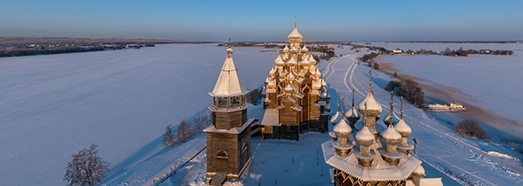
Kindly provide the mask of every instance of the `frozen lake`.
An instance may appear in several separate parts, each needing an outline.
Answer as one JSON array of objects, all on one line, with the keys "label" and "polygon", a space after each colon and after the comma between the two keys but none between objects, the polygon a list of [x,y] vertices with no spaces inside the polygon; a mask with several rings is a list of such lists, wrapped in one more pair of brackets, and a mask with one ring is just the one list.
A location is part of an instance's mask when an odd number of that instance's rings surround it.
[{"label": "frozen lake", "polygon": [[[125,158],[145,145],[161,136],[169,123],[177,125],[182,119],[206,108],[211,100],[208,94],[214,86],[220,70],[227,55],[224,47],[215,47],[216,44],[179,44],[175,45],[160,45],[150,48],[52,55],[0,58],[0,150],[0,185],[62,185],[66,183],[62,180],[67,162],[71,161],[71,155],[93,143],[99,145],[100,154],[103,159],[117,165]],[[264,48],[234,48],[234,60],[248,89],[255,88],[262,84],[276,54],[272,52],[260,52]]]},{"label": "frozen lake", "polygon": [[372,43],[378,46],[382,46],[391,49],[400,48],[403,50],[411,49],[413,50],[426,49],[441,51],[448,47],[452,49],[457,49],[462,46],[465,49],[482,49],[505,50],[513,50],[515,55],[509,56],[483,55],[471,55],[468,57],[453,57],[433,55],[403,55],[383,56],[379,58],[379,62],[386,63],[392,63],[399,74],[405,74],[424,79],[431,85],[442,85],[455,91],[450,93],[458,99],[450,101],[464,102],[479,107],[484,108],[488,111],[510,120],[507,125],[517,125],[518,127],[508,127],[504,130],[515,135],[520,134],[523,130],[523,114],[520,108],[523,103],[523,97],[521,94],[523,87],[521,72],[523,71],[523,44],[488,44],[466,43],[398,43]]}]

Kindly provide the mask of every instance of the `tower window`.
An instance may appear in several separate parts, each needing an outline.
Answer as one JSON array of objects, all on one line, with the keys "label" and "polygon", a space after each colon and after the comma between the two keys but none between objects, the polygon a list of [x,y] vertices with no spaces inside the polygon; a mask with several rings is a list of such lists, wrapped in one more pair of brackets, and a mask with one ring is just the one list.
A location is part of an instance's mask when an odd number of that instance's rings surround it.
[{"label": "tower window", "polygon": [[228,159],[228,155],[227,152],[226,152],[222,150],[217,153],[217,158],[220,159]]},{"label": "tower window", "polygon": [[226,107],[227,105],[227,99],[223,97],[219,97],[217,102],[219,107]]}]

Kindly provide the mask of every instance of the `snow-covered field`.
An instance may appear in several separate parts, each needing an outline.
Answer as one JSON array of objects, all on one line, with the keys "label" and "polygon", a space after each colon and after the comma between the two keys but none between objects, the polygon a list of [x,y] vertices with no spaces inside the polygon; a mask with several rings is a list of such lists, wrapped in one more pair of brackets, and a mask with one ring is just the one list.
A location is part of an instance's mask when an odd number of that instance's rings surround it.
[{"label": "snow-covered field", "polygon": [[[124,171],[142,158],[161,150],[161,136],[168,123],[176,125],[183,119],[205,109],[211,100],[207,93],[212,90],[226,55],[226,49],[215,44],[181,45],[160,45],[152,48],[82,53],[36,56],[0,58],[0,185],[64,185],[63,177],[66,165],[71,159],[71,155],[93,143],[99,145],[100,154],[103,159],[112,163],[111,167]],[[247,88],[256,88],[265,80],[266,72],[277,54],[269,52],[258,52],[264,48],[235,48],[234,57]]]},{"label": "snow-covered field", "polygon": [[474,49],[513,50],[515,55],[509,56],[483,55],[471,55],[468,57],[454,57],[431,55],[400,55],[384,56],[379,58],[379,62],[388,63],[393,63],[399,74],[406,74],[420,78],[425,79],[428,84],[436,86],[442,85],[454,90],[453,94],[458,99],[450,101],[464,102],[479,107],[483,108],[502,117],[512,120],[507,122],[495,121],[489,123],[496,128],[517,137],[523,140],[519,134],[523,133],[523,116],[520,108],[523,103],[521,76],[523,69],[523,44],[492,44],[470,43],[372,43],[373,45],[385,47],[389,49],[400,48],[404,50],[410,49],[414,50],[423,49],[429,49],[439,51],[445,50],[446,46],[452,49],[462,47],[465,49]]},{"label": "snow-covered field", "polygon": [[[445,185],[454,184],[447,179],[452,179],[462,184],[487,185],[506,185],[519,184],[523,181],[521,177],[523,169],[519,160],[505,158],[495,155],[491,151],[521,157],[521,155],[501,145],[465,138],[455,133],[438,120],[434,119],[421,110],[407,103],[405,107],[406,122],[411,126],[413,133],[410,138],[416,138],[419,142],[417,152],[417,156],[424,161],[423,165],[440,173],[430,175],[430,171],[427,177],[435,177],[439,174],[444,174],[443,181]],[[329,85],[339,91],[344,97],[348,98],[351,89],[356,89],[356,100],[359,102],[364,98],[368,80],[368,67],[363,65],[358,65],[354,60],[363,54],[355,54],[347,49],[337,50],[337,54],[343,54],[343,57],[335,59],[326,63],[320,63],[323,67],[323,72]],[[389,93],[380,88],[392,79],[387,75],[375,71],[372,78],[373,82],[373,89],[377,100],[381,103],[385,110],[388,110]],[[387,112],[384,111],[381,118],[383,118]],[[383,125],[381,121],[379,123]]]},{"label": "snow-covered field", "polygon": [[[415,137],[419,142],[416,155],[422,160],[428,177],[441,177],[444,184],[449,185],[471,184],[476,185],[517,185],[523,181],[521,177],[523,170],[520,160],[521,156],[502,145],[462,137],[455,133],[444,124],[428,115],[423,111],[409,104],[405,104],[406,122],[414,129],[410,140]],[[300,142],[270,140],[264,141],[253,137],[254,155],[253,163],[244,181],[244,185],[273,185],[277,184],[288,185],[330,185],[330,178],[325,176],[327,166],[322,162],[315,159],[318,144],[329,139],[326,134],[313,133],[304,135]],[[356,101],[360,101],[364,98],[367,87],[369,68],[363,65],[357,65],[356,60],[363,53],[355,53],[347,49],[337,50],[338,55],[343,53],[343,57],[334,59],[328,62],[322,61],[319,65],[331,88],[330,94],[335,94],[335,90],[341,93],[345,98],[349,98],[350,90],[356,89]],[[205,166],[205,156],[197,158],[191,165],[186,167],[178,174],[169,179],[164,185],[194,184],[202,183]],[[373,83],[373,89],[377,99],[385,109],[384,115],[388,107],[389,93],[381,89],[391,78],[384,74],[374,71]],[[252,114],[260,111],[250,110],[250,117],[257,117]],[[337,102],[334,97],[332,103]],[[335,103],[330,105],[335,108]],[[382,125],[381,121],[377,122]]]},{"label": "snow-covered field", "polygon": [[[171,157],[174,163],[180,155],[175,151],[184,151],[192,144],[202,140],[201,136],[192,141],[170,149],[162,148],[161,141],[164,127],[169,123],[177,124],[181,119],[203,111],[211,101],[207,94],[213,87],[226,54],[225,49],[209,45],[163,45],[144,49],[10,58],[0,58],[0,185],[63,185],[64,168],[71,154],[93,143],[99,144],[100,154],[104,159],[111,162],[113,170],[105,182],[109,184],[117,184],[127,180],[155,175],[152,170],[164,170],[157,162]],[[410,104],[405,104],[406,121],[414,131],[410,138],[418,138],[417,156],[421,159],[429,177],[442,177],[445,185],[467,184],[484,185],[517,185],[521,183],[523,171],[520,155],[501,145],[461,137],[446,126]],[[304,135],[300,142],[269,140],[265,141],[253,138],[253,149],[254,159],[245,181],[245,185],[258,185],[261,177],[261,185],[295,185],[294,179],[303,179],[302,185],[330,185],[328,170],[322,159],[319,144],[329,139],[328,134],[313,133]],[[318,63],[334,95],[337,90],[347,99],[351,89],[356,89],[356,102],[362,101],[367,88],[369,67],[357,64],[356,59],[363,54],[345,49],[336,51],[344,56]],[[248,88],[255,88],[263,82],[276,54],[269,52],[259,52],[262,48],[234,48],[234,60]],[[205,155],[199,155],[163,184],[178,185],[201,181],[205,170]],[[389,94],[381,88],[390,80],[390,76],[374,71],[373,87],[376,98],[384,106],[384,114],[387,113]],[[261,117],[260,107],[250,107],[249,117]]]}]

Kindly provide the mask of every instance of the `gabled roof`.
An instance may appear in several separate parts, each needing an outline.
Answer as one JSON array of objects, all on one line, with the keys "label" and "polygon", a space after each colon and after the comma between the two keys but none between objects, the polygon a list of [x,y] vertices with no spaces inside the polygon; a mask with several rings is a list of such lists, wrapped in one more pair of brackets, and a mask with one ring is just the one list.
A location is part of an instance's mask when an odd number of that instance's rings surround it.
[{"label": "gabled roof", "polygon": [[238,71],[234,63],[232,56],[232,50],[227,49],[229,54],[225,61],[218,79],[213,90],[210,94],[212,96],[232,96],[243,95],[248,92],[245,87],[238,75]]}]

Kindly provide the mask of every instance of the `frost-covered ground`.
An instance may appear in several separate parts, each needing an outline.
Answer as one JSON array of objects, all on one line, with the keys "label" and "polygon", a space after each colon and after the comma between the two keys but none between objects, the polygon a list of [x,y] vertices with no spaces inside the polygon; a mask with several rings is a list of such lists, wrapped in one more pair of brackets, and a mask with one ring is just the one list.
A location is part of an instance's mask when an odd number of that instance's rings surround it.
[{"label": "frost-covered ground", "polygon": [[[405,104],[406,122],[413,128],[413,133],[409,140],[416,138],[419,142],[416,155],[422,160],[428,177],[441,177],[445,185],[471,184],[476,185],[518,185],[523,181],[521,177],[523,170],[519,155],[504,146],[493,143],[464,138],[456,134],[443,123],[434,119],[423,111],[409,104]],[[329,140],[326,134],[314,133],[309,133],[300,138],[301,142],[270,140],[261,140],[253,137],[253,163],[244,180],[244,185],[331,185],[330,178],[326,176],[328,166],[318,159],[317,154],[320,142]],[[356,64],[356,59],[363,53],[355,53],[346,48],[337,50],[338,55],[343,53],[343,57],[334,59],[328,62],[322,61],[320,67],[331,89],[330,94],[335,95],[335,90],[341,93],[345,98],[349,98],[350,90],[355,88],[357,103],[364,98],[368,83],[368,67]],[[194,184],[201,184],[205,170],[205,156],[198,158],[190,165],[184,168],[181,173],[170,178],[164,185]],[[377,99],[384,108],[384,115],[388,108],[389,93],[381,89],[391,78],[387,75],[374,71],[373,82],[373,89]],[[250,109],[250,117],[257,117],[252,114],[260,111]],[[337,102],[334,96],[332,102]],[[335,108],[335,103],[330,105]],[[377,123],[384,125],[381,121]],[[346,103],[347,108],[350,103]]]},{"label": "frost-covered ground", "polygon": [[424,83],[435,86],[442,85],[450,89],[457,90],[452,93],[456,99],[447,101],[454,101],[463,103],[486,109],[486,110],[509,120],[502,120],[499,119],[491,121],[486,120],[485,123],[497,129],[509,134],[523,142],[523,138],[519,135],[523,132],[523,116],[520,108],[523,103],[523,96],[519,93],[523,91],[523,85],[521,82],[521,73],[523,70],[523,44],[499,44],[465,43],[372,43],[373,45],[385,47],[389,49],[400,48],[404,50],[410,49],[414,50],[423,49],[429,49],[439,51],[445,50],[446,46],[452,49],[457,49],[461,47],[465,49],[482,49],[505,50],[513,50],[515,55],[509,56],[483,55],[471,55],[468,57],[453,57],[433,55],[402,55],[384,56],[379,58],[379,62],[388,63],[392,63],[399,74],[406,74],[427,80]]},{"label": "frost-covered ground", "polygon": [[[64,166],[70,159],[71,154],[93,143],[99,144],[100,154],[104,159],[112,163],[112,169],[105,183],[118,184],[125,180],[148,177],[165,169],[157,162],[176,162],[178,157],[177,151],[182,152],[202,138],[168,149],[160,145],[164,127],[169,123],[177,124],[182,118],[201,113],[211,101],[207,94],[213,87],[226,54],[225,49],[211,45],[161,45],[156,48],[57,55],[10,58],[0,58],[0,177],[0,185],[63,185]],[[417,156],[421,159],[429,177],[443,177],[444,184],[451,185],[470,183],[480,185],[519,185],[522,181],[521,157],[503,146],[461,137],[443,124],[410,104],[405,104],[406,120],[413,130],[411,138],[416,137],[419,142]],[[296,179],[303,179],[302,185],[331,185],[327,167],[318,155],[319,144],[329,139],[328,134],[311,133],[303,136],[300,142],[253,139],[253,163],[247,175],[246,185],[257,185],[260,177],[262,185],[294,185]],[[348,99],[350,89],[356,89],[356,101],[361,101],[367,88],[368,67],[354,63],[359,55],[345,48],[336,52],[344,56],[319,63],[333,94],[335,89]],[[259,52],[262,48],[235,48],[234,59],[248,88],[254,88],[263,83],[276,53]],[[202,183],[205,169],[205,154],[200,154],[163,184],[170,185],[183,185],[191,183]],[[374,71],[374,92],[378,101],[384,105],[384,113],[387,113],[389,94],[380,89],[391,77]],[[261,107],[250,107],[249,117],[261,117]]]},{"label": "frost-covered ground", "polygon": [[[139,49],[36,56],[0,58],[0,185],[64,185],[63,177],[66,165],[71,159],[71,155],[93,143],[98,144],[99,152],[103,159],[112,163],[111,168],[124,171],[154,154],[162,151],[161,138],[165,126],[170,123],[176,125],[184,118],[203,110],[211,102],[208,93],[213,87],[226,56],[225,48],[211,44],[160,45],[156,47]],[[248,88],[256,88],[264,81],[266,73],[277,54],[269,52],[258,52],[264,48],[235,48],[234,59]]]},{"label": "frost-covered ground", "polygon": [[[515,160],[510,158],[503,158],[488,152],[492,151],[517,156],[521,159],[520,155],[501,145],[465,138],[455,133],[438,120],[434,119],[421,110],[409,104],[405,104],[405,110],[406,122],[412,127],[413,133],[409,139],[416,137],[419,142],[417,150],[417,156],[424,161],[423,166],[431,168],[462,184],[509,185],[522,183],[521,175],[523,172],[523,168],[519,159]],[[368,67],[354,63],[355,59],[362,54],[350,54],[353,52],[345,50],[338,50],[338,54],[344,54],[344,57],[339,58],[327,63],[323,63],[324,73],[329,84],[347,98],[349,97],[350,89],[356,89],[356,100],[360,101],[364,98],[368,80]],[[387,75],[375,71],[372,78],[373,83],[373,89],[377,99],[381,103],[385,110],[381,118],[383,118],[388,109],[389,93],[380,88],[392,79]],[[444,178],[444,184],[453,184]],[[428,177],[436,177],[429,174]]]}]

